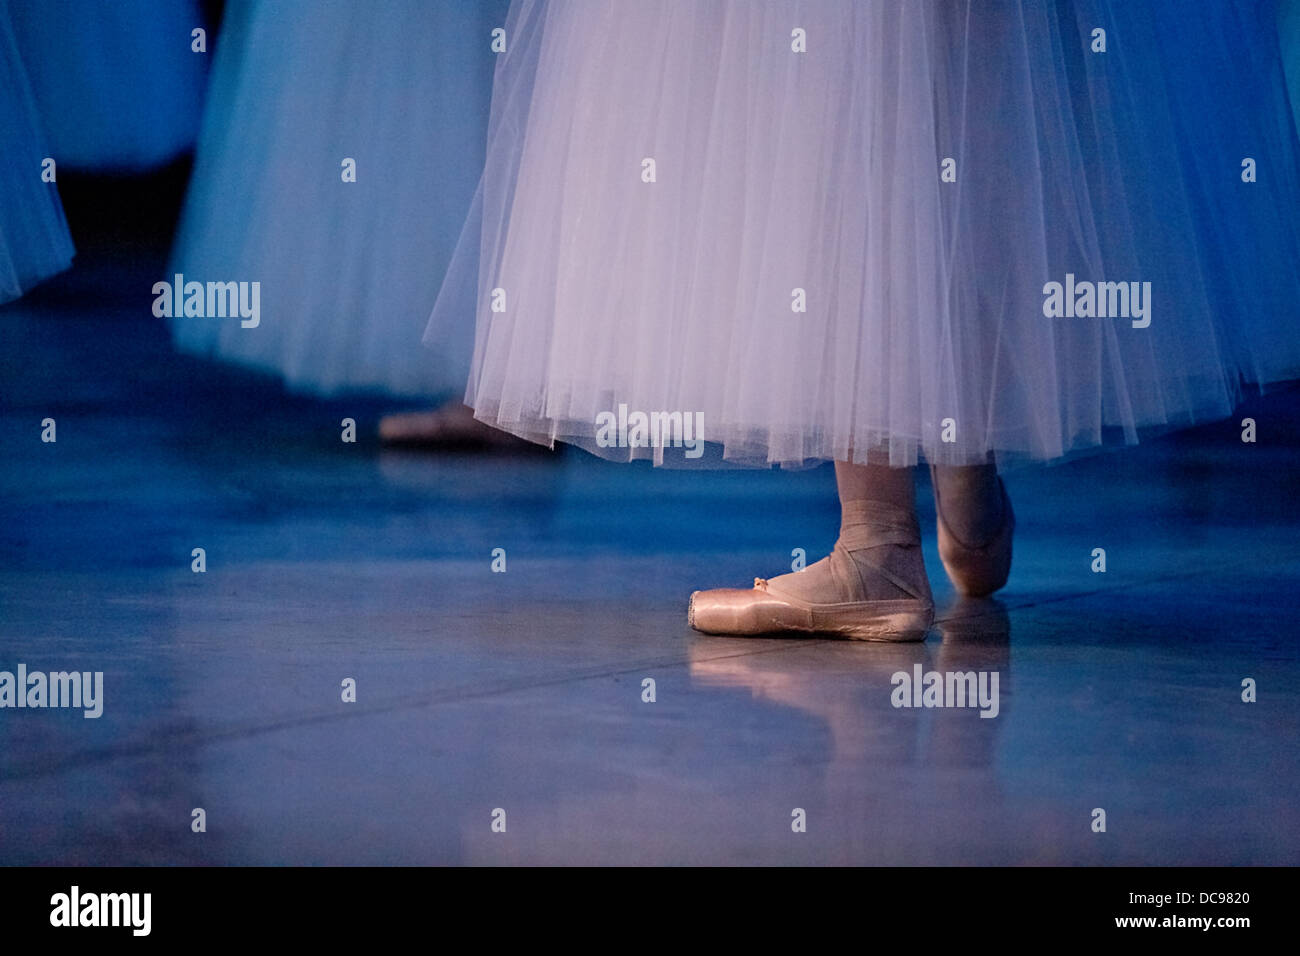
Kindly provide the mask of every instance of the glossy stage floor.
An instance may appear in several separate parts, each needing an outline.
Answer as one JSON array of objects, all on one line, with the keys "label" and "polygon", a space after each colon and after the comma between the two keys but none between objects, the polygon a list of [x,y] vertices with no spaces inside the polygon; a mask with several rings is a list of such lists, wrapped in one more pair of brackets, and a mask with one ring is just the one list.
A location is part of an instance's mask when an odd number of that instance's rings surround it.
[{"label": "glossy stage floor", "polygon": [[[783,571],[796,547],[816,559],[834,540],[836,513],[830,469],[791,473],[657,471],[609,464],[578,453],[490,457],[381,451],[371,434],[382,403],[289,397],[270,379],[173,355],[162,322],[149,317],[148,275],[109,293],[83,274],[0,311],[4,466],[0,473],[0,669],[103,671],[103,717],[67,710],[0,710],[0,862],[31,864],[725,863],[1294,864],[1300,861],[1296,618],[1300,571],[1300,404],[1294,392],[1253,401],[1235,419],[1129,450],[1009,477],[1020,521],[1013,580],[996,604],[956,603],[933,548],[933,510],[922,485],[923,528],[942,620],[926,644],[895,647],[802,639],[725,640],[693,634],[684,617],[689,591]],[[893,674],[925,671],[999,673],[999,710],[893,707]],[[340,442],[342,417],[361,423],[359,443]],[[1259,441],[1243,445],[1239,418],[1255,417]],[[57,443],[39,440],[44,418],[57,420]],[[206,549],[206,573],[191,571],[193,548]],[[505,548],[506,573],[491,571],[493,549]],[[1244,679],[1256,682],[1258,702],[1242,702]],[[1093,572],[1094,548],[1106,550],[1106,572]],[[342,701],[346,678],[356,681],[356,702]]]}]

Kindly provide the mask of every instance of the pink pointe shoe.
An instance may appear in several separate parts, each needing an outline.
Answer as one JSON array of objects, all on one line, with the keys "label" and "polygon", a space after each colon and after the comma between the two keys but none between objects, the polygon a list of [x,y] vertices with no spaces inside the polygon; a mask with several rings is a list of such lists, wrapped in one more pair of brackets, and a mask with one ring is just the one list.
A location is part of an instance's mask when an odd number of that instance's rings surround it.
[{"label": "pink pointe shoe", "polygon": [[379,421],[379,435],[382,443],[391,446],[438,448],[471,448],[513,450],[536,450],[540,447],[476,419],[473,410],[459,402],[450,402],[438,408],[426,411],[398,413],[386,415]]},{"label": "pink pointe shoe", "polygon": [[823,634],[858,640],[901,642],[923,640],[933,621],[934,605],[921,554],[919,529],[914,515],[882,502],[854,501],[845,503],[841,534],[831,555],[798,572],[781,575],[770,580],[756,578],[752,590],[720,589],[693,592],[687,613],[690,626],[705,634],[747,636],[788,632]]},{"label": "pink pointe shoe", "polygon": [[1015,526],[1014,512],[1001,478],[998,478],[1003,520],[1000,529],[981,547],[972,547],[960,541],[948,526],[941,505],[938,479],[932,466],[931,478],[934,489],[938,535],[938,548],[941,559],[949,578],[960,593],[968,597],[985,597],[1002,588],[1008,580],[1012,558],[1012,543]]}]

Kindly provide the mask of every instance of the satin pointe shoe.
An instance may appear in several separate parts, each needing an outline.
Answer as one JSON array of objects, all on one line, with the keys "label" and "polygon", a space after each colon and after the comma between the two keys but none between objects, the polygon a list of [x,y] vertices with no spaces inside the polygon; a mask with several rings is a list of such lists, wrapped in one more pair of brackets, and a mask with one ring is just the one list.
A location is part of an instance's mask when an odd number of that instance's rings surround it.
[{"label": "satin pointe shoe", "polygon": [[1015,515],[1000,475],[998,481],[1002,512],[1001,528],[981,547],[972,547],[959,540],[949,527],[944,516],[938,478],[932,465],[931,479],[934,490],[938,535],[938,551],[949,578],[960,593],[969,597],[985,597],[1002,588],[1008,580],[1012,558],[1012,545],[1015,526]]},{"label": "satin pointe shoe", "polygon": [[783,575],[769,580],[756,577],[753,589],[716,589],[692,593],[687,616],[692,628],[713,635],[744,636],[790,632],[821,634],[858,640],[899,642],[923,640],[934,619],[934,604],[922,557],[919,528],[914,514],[881,502],[855,501],[844,503],[841,534],[831,555],[798,572]]},{"label": "satin pointe shoe", "polygon": [[379,435],[384,445],[436,448],[475,448],[525,451],[542,448],[474,418],[473,410],[459,402],[453,402],[429,411],[397,413],[386,415],[379,421]]}]

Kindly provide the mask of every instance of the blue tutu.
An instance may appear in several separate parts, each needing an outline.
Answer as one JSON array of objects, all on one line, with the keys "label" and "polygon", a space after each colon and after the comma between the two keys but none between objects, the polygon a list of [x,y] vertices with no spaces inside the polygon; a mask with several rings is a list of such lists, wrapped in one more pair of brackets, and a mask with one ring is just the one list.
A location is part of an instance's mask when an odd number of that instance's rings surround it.
[{"label": "blue tutu", "polygon": [[195,0],[110,0],[106,3],[83,0],[11,0],[15,31],[30,74],[37,105],[56,157],[67,167],[112,172],[147,170],[173,160],[193,147],[200,114],[209,53],[193,52],[191,32],[204,26]]},{"label": "blue tutu", "polygon": [[74,251],[57,190],[57,162],[45,142],[22,60],[12,31],[5,2],[0,0],[0,303],[22,296],[31,286],[69,267]]},{"label": "blue tutu", "polygon": [[218,315],[174,315],[174,340],[180,349],[280,375],[293,388],[321,395],[366,389],[424,401],[455,392],[464,385],[474,321],[472,310],[450,325],[431,353],[420,347],[421,334],[481,172],[493,65],[492,30],[504,24],[505,2],[387,0],[381,3],[238,3],[229,7],[220,40],[196,163],[167,280],[258,283],[261,310],[257,321]]},{"label": "blue tutu", "polygon": [[1281,0],[1279,7],[1279,30],[1283,60],[1293,112],[1298,126],[1300,126],[1300,0]]}]

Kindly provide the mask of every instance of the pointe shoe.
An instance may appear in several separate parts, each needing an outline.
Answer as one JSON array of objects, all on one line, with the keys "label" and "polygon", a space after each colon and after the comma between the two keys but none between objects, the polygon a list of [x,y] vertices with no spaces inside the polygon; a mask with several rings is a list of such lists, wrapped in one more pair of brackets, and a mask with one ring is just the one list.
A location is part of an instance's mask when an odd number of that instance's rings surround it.
[{"label": "pointe shoe", "polygon": [[[933,601],[920,552],[920,536],[915,516],[880,502],[856,501],[845,504],[845,525],[831,555],[800,572],[782,575],[772,580],[756,578],[752,590],[720,589],[693,592],[688,609],[689,625],[700,632],[717,635],[746,636],[787,632],[824,634],[858,640],[901,642],[923,640],[934,619]],[[909,597],[872,599],[868,595],[864,572]],[[842,596],[844,600],[823,600],[828,596]]]},{"label": "pointe shoe", "polygon": [[955,536],[945,520],[940,500],[939,483],[932,465],[931,478],[934,489],[938,535],[938,550],[945,569],[950,579],[959,592],[968,597],[985,597],[1002,588],[1008,580],[1012,558],[1012,546],[1015,523],[1014,512],[1000,475],[998,481],[1003,519],[1001,527],[985,544],[977,548],[966,545]]},{"label": "pointe shoe", "polygon": [[509,433],[497,429],[474,418],[473,410],[456,401],[430,411],[399,413],[384,416],[379,423],[380,440],[384,445],[397,446],[529,449],[536,447]]}]

